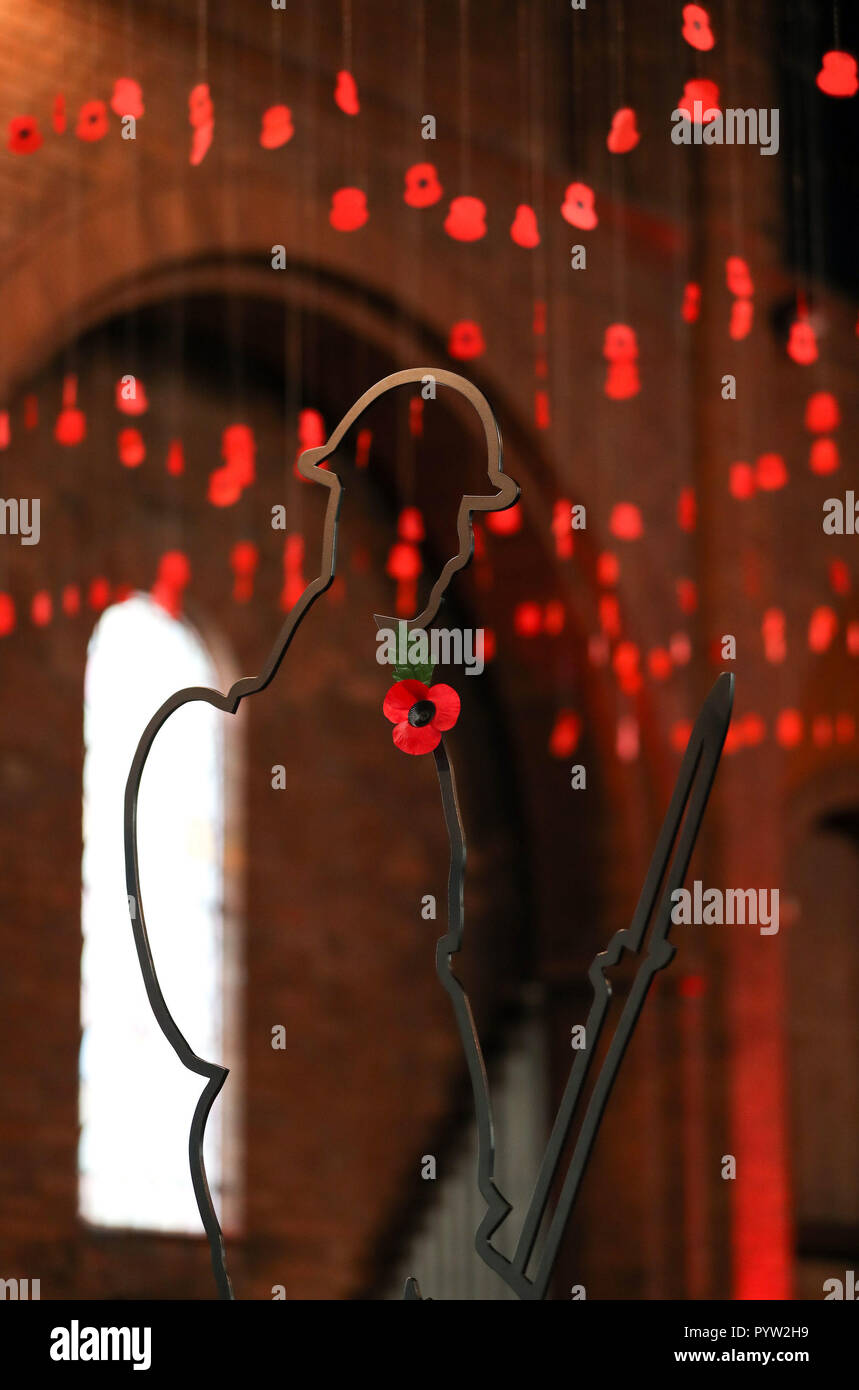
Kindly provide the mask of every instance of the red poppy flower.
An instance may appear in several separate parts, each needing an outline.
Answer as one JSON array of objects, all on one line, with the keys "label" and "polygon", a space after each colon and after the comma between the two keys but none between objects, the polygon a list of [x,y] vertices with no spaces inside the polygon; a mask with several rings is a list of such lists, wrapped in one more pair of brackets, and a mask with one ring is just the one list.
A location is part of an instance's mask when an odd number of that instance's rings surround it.
[{"label": "red poppy flower", "polygon": [[453,325],[450,332],[448,344],[448,354],[452,357],[459,360],[470,360],[482,355],[485,350],[485,341],[480,325],[474,321],[464,320]]},{"label": "red poppy flower", "polygon": [[80,109],[75,133],[78,138],[88,142],[94,142],[100,140],[106,136],[109,128],[107,112],[107,107],[103,101],[96,99],[84,103]]},{"label": "red poppy flower", "polygon": [[123,77],[116,79],[110,105],[115,114],[119,117],[132,116],[135,120],[141,118],[144,114],[144,107],[141,88],[139,83],[133,79]]},{"label": "red poppy flower", "polygon": [[432,751],[440,741],[442,733],[450,729],[456,724],[460,711],[460,698],[454,689],[442,683],[428,688],[421,681],[410,679],[397,682],[388,692],[383,703],[383,713],[395,725],[391,735],[396,746],[406,753],[417,755]]},{"label": "red poppy flower", "polygon": [[482,238],[486,233],[486,205],[481,199],[471,196],[459,196],[452,200],[443,225],[448,235],[457,240],[469,242]]},{"label": "red poppy flower", "polygon": [[346,114],[352,116],[357,115],[360,110],[360,105],[357,85],[352,74],[346,70],[342,70],[337,73],[337,79],[334,96],[335,104]]},{"label": "red poppy flower", "polygon": [[290,108],[285,105],[276,105],[267,109],[263,114],[261,131],[259,139],[262,147],[266,149],[277,149],[289,141],[294,136],[294,127]]},{"label": "red poppy flower", "polygon": [[568,186],[565,193],[565,198],[561,208],[561,214],[568,223],[580,229],[590,230],[598,226],[598,218],[594,205],[595,196],[592,189],[579,181]]},{"label": "red poppy flower", "polygon": [[36,118],[32,116],[21,116],[12,118],[9,124],[7,140],[7,148],[12,152],[18,154],[26,154],[33,153],[41,147],[43,140]]},{"label": "red poppy flower", "polygon": [[511,239],[518,245],[527,249],[535,248],[540,243],[540,238],[536,214],[533,208],[525,204],[521,204],[517,207],[514,219],[510,229]]},{"label": "red poppy flower", "polygon": [[408,206],[415,208],[424,208],[433,205],[443,196],[443,189],[438,177],[436,168],[432,163],[420,162],[406,170],[404,200]]}]

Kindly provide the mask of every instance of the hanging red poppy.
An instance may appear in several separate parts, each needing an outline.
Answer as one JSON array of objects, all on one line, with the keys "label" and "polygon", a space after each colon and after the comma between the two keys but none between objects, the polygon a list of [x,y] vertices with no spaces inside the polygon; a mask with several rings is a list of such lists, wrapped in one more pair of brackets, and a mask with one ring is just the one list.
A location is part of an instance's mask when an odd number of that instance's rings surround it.
[{"label": "hanging red poppy", "polygon": [[80,612],[81,602],[79,585],[74,584],[67,584],[62,590],[61,605],[64,613],[68,616],[75,616]]},{"label": "hanging red poppy", "polygon": [[452,199],[444,224],[445,232],[454,239],[464,242],[471,242],[481,238],[486,234],[486,205],[481,199],[471,196],[460,196]]},{"label": "hanging red poppy", "polygon": [[166,461],[166,471],[172,476],[180,476],[184,471],[185,466],[183,445],[181,440],[175,439],[169,442]]},{"label": "hanging red poppy", "polygon": [[136,81],[125,77],[120,77],[115,82],[110,104],[115,115],[119,117],[131,116],[136,120],[141,118],[144,114],[144,108],[141,85]]},{"label": "hanging red poppy", "polygon": [[693,323],[697,321],[700,313],[701,293],[701,286],[695,283],[689,283],[685,286],[681,313],[684,322]]},{"label": "hanging red poppy", "polygon": [[574,552],[574,540],[571,528],[571,518],[572,502],[567,498],[560,498],[553,505],[551,528],[555,541],[556,554],[560,558],[567,559],[571,558]]},{"label": "hanging red poppy", "polygon": [[481,327],[478,323],[468,320],[463,320],[454,324],[451,329],[448,342],[448,354],[458,360],[471,360],[480,356],[485,352],[486,346]]},{"label": "hanging red poppy", "polygon": [[671,674],[673,667],[671,655],[667,648],[661,647],[651,648],[648,654],[647,661],[649,673],[654,680],[660,682],[667,680]]},{"label": "hanging red poppy", "polygon": [[730,465],[729,476],[729,490],[732,496],[738,500],[747,500],[755,494],[757,485],[756,485],[754,469],[746,462],[735,462]]},{"label": "hanging red poppy", "polygon": [[775,732],[777,741],[784,749],[792,749],[799,745],[803,737],[803,716],[797,709],[790,708],[780,711],[776,719]]},{"label": "hanging red poppy", "polygon": [[354,78],[348,70],[340,70],[337,75],[334,97],[335,102],[339,109],[348,115],[353,116],[358,114],[360,110],[360,105],[357,85]]},{"label": "hanging red poppy", "polygon": [[30,614],[32,622],[37,626],[42,627],[46,626],[51,622],[53,615],[53,601],[48,591],[39,591],[33,597],[30,607]]},{"label": "hanging red poppy", "polygon": [[566,190],[564,201],[561,207],[561,214],[569,224],[584,230],[590,230],[598,226],[598,217],[594,206],[595,198],[593,190],[583,183],[576,182],[569,185]]},{"label": "hanging red poppy", "polygon": [[338,231],[349,232],[361,228],[367,221],[369,217],[365,192],[357,187],[344,187],[333,192],[329,219],[331,226]]},{"label": "hanging red poppy", "polygon": [[259,562],[259,554],[257,546],[252,541],[239,541],[234,544],[230,552],[230,564],[234,575],[233,596],[234,600],[241,603],[248,602],[253,596],[254,578]]},{"label": "hanging red poppy", "polygon": [[682,36],[690,45],[700,51],[709,51],[714,47],[715,39],[711,29],[709,15],[703,7],[695,4],[686,4],[683,9],[683,21]]},{"label": "hanging red poppy", "polygon": [[522,527],[522,503],[518,501],[509,508],[495,512],[486,513],[486,528],[497,535],[509,535],[517,533]]},{"label": "hanging red poppy", "polygon": [[72,446],[79,444],[86,435],[86,422],[84,413],[76,407],[77,387],[77,376],[69,375],[64,378],[62,394],[62,408],[55,424],[54,436],[57,442],[63,445]]},{"label": "hanging red poppy", "polygon": [[540,604],[532,600],[527,600],[517,604],[514,609],[513,622],[515,632],[520,636],[526,638],[532,638],[540,634],[543,628],[543,614]]},{"label": "hanging red poppy", "polygon": [[271,150],[279,148],[291,140],[294,134],[294,127],[290,108],[285,105],[275,105],[268,108],[263,114],[259,140],[262,147]]},{"label": "hanging red poppy", "polygon": [[209,501],[213,506],[224,507],[233,505],[241,495],[242,487],[233,471],[227,465],[214,469],[209,478],[207,497]]},{"label": "hanging red poppy", "polygon": [[406,170],[404,200],[408,206],[420,209],[434,205],[443,195],[443,189],[438,177],[436,168],[432,163],[420,162]]},{"label": "hanging red poppy", "polygon": [[719,100],[719,89],[716,83],[708,79],[693,79],[685,84],[682,98],[678,103],[676,109],[683,112],[693,123],[705,125],[715,119],[720,113]]},{"label": "hanging red poppy", "polygon": [[5,449],[9,446],[11,437],[9,412],[4,410],[0,414],[0,449]]},{"label": "hanging red poppy", "polygon": [[0,636],[7,636],[14,630],[16,621],[15,612],[15,605],[10,595],[6,593],[0,593]]},{"label": "hanging red poppy", "polygon": [[788,480],[788,473],[783,457],[777,453],[772,452],[761,455],[757,461],[755,472],[756,486],[763,491],[774,491],[784,487]]},{"label": "hanging red poppy", "polygon": [[26,115],[12,118],[9,124],[7,138],[7,147],[12,153],[25,155],[37,151],[43,145],[43,139],[36,117]]},{"label": "hanging red poppy", "polygon": [[835,97],[852,97],[859,89],[859,78],[857,78],[857,63],[855,58],[847,52],[832,50],[823,55],[822,66],[816,80],[817,87],[827,95]]},{"label": "hanging red poppy", "polygon": [[747,337],[752,328],[753,320],[753,301],[750,299],[736,298],[732,306],[729,330],[729,334],[732,340],[740,341]]},{"label": "hanging red poppy", "polygon": [[605,550],[597,556],[596,574],[598,584],[605,587],[613,587],[617,584],[620,574],[620,566],[618,558],[614,553]]},{"label": "hanging red poppy", "polygon": [[582,730],[582,725],[579,716],[571,709],[562,709],[557,713],[549,740],[549,750],[551,755],[556,758],[566,758],[572,755],[578,745]]},{"label": "hanging red poppy", "polygon": [[394,743],[401,751],[413,755],[425,754],[435,749],[441,740],[441,735],[455,726],[460,713],[461,703],[457,692],[449,685],[439,684],[428,687],[421,681],[409,679],[398,682],[390,688],[383,702],[383,713],[394,726],[392,733]]},{"label": "hanging red poppy", "polygon": [[645,530],[639,506],[629,502],[621,502],[614,506],[611,513],[609,523],[609,529],[613,535],[622,540],[633,541],[639,539]]},{"label": "hanging red poppy", "polygon": [[697,524],[697,501],[695,489],[691,486],[682,489],[678,499],[677,510],[677,522],[681,530],[692,533],[695,529]]},{"label": "hanging red poppy", "polygon": [[611,127],[606,140],[607,147],[611,153],[623,153],[628,152],[635,148],[639,142],[640,136],[636,126],[636,114],[633,108],[625,107],[615,112],[612,118]]},{"label": "hanging red poppy", "polygon": [[612,324],[605,331],[604,338],[603,355],[608,362],[615,363],[628,363],[637,360],[638,356],[637,338],[633,329],[624,324]]},{"label": "hanging red poppy", "polygon": [[[372,430],[365,428],[358,432],[356,440],[355,465],[359,470],[368,467],[372,438]],[[410,404],[410,427],[412,423],[414,400]]]},{"label": "hanging red poppy", "polygon": [[540,244],[540,238],[536,214],[533,208],[525,204],[521,204],[517,206],[513,222],[510,229],[510,235],[515,244],[526,249],[532,249]]},{"label": "hanging red poppy", "polygon": [[842,596],[847,595],[851,589],[851,580],[849,568],[844,560],[835,559],[829,562],[828,571],[828,578],[830,586],[833,592]]},{"label": "hanging red poppy", "polygon": [[729,256],[726,260],[726,281],[729,291],[734,295],[740,298],[750,298],[754,292],[754,286],[747,263],[744,259],[738,256]]},{"label": "hanging red poppy", "polygon": [[805,413],[805,426],[812,433],[827,433],[838,427],[841,422],[840,410],[837,398],[833,393],[826,391],[819,391],[812,394],[807,401]]},{"label": "hanging red poppy", "polygon": [[818,607],[813,611],[809,622],[808,633],[808,641],[809,649],[816,653],[821,653],[827,650],[836,636],[838,629],[838,620],[835,611],[830,607],[824,605]]},{"label": "hanging red poppy", "polygon": [[91,581],[88,591],[88,604],[95,612],[101,612],[106,608],[110,600],[110,586],[108,580],[102,576],[98,576]]},{"label": "hanging red poppy", "polygon": [[399,538],[406,541],[416,543],[423,541],[425,537],[425,526],[423,516],[419,508],[411,505],[402,509],[399,515],[397,529]]},{"label": "hanging red poppy", "polygon": [[814,473],[821,476],[830,474],[838,470],[840,463],[840,459],[838,447],[835,441],[824,436],[814,441],[811,447],[809,461],[810,470]]},{"label": "hanging red poppy", "polygon": [[128,468],[135,468],[142,464],[146,456],[146,447],[142,436],[136,428],[129,427],[120,431],[117,438],[119,459],[122,465]]},{"label": "hanging red poppy", "polygon": [[807,366],[818,359],[818,351],[815,332],[811,324],[807,319],[799,318],[791,324],[787,349],[788,354],[796,363]]},{"label": "hanging red poppy", "polygon": [[108,134],[109,124],[106,104],[102,100],[96,99],[84,103],[79,111],[75,133],[78,138],[86,142],[95,142],[101,140]]}]

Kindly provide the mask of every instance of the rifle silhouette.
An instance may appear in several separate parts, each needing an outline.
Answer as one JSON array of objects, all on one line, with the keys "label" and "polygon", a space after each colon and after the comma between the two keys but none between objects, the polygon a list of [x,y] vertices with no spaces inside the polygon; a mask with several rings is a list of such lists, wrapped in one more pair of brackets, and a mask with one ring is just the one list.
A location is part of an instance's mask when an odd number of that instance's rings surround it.
[{"label": "rifle silhouette", "polygon": [[[468,997],[452,968],[452,958],[462,947],[464,924],[465,841],[452,769],[442,740],[434,753],[451,852],[448,891],[448,932],[437,943],[436,966],[440,982],[450,997],[470,1077],[478,1129],[478,1188],[488,1208],[475,1236],[475,1247],[480,1256],[522,1300],[544,1300],[564,1232],[569,1220],[609,1096],[654,976],[671,962],[677,948],[668,941],[673,892],[683,885],[729,726],[734,690],[734,675],[722,672],[707,696],[691,733],[672,796],[630,927],[616,931],[605,949],[596,956],[588,972],[594,996],[585,1027],[585,1046],[576,1053],[545,1152],[512,1260],[493,1247],[491,1237],[513,1209],[494,1181],[495,1142],[487,1075]],[[613,992],[605,971],[617,965],[625,951],[642,957],[584,1111],[571,1156],[533,1278],[527,1272],[570,1131],[603,1029]],[[406,1280],[404,1300],[422,1300],[417,1279]]]}]

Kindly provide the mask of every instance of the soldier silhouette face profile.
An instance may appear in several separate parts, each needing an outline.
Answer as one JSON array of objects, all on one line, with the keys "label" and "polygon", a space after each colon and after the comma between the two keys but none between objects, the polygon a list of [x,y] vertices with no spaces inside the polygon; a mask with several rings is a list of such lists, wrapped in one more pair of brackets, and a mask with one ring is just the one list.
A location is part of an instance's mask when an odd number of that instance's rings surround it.
[{"label": "soldier silhouette face profile", "polygon": [[[150,1005],[161,1029],[184,1066],[207,1081],[195,1109],[189,1135],[189,1162],[196,1200],[209,1243],[214,1275],[221,1298],[233,1298],[222,1234],[208,1186],[203,1157],[203,1142],[208,1114],[229,1072],[222,1066],[199,1057],[189,1045],[170,1012],[159,983],[144,919],[137,849],[137,819],[140,782],[148,754],[160,728],[180,706],[199,700],[227,713],[235,713],[242,700],[265,689],[277,673],[297,629],[316,599],[330,586],[335,576],[338,521],[344,487],[335,471],[322,466],[335,451],[350,428],[377,399],[398,386],[433,384],[453,389],[473,406],[483,427],[488,478],[493,491],[462,496],[456,522],[458,550],[444,565],[422,612],[407,621],[408,629],[424,629],[432,622],[451,580],[472,558],[474,539],[471,518],[477,512],[502,510],[516,503],[520,488],[503,472],[501,440],[495,417],[484,395],[466,379],[443,369],[412,368],[389,375],[364,393],[344,416],[325,443],[302,452],[298,466],[303,477],[327,488],[329,495],[325,513],[320,574],[309,583],[287,615],[260,674],[237,680],[226,694],[203,686],[177,690],[155,713],[140,738],[125,787],[124,836],[127,893],[136,950]],[[375,614],[377,625],[394,625],[398,620]]]}]

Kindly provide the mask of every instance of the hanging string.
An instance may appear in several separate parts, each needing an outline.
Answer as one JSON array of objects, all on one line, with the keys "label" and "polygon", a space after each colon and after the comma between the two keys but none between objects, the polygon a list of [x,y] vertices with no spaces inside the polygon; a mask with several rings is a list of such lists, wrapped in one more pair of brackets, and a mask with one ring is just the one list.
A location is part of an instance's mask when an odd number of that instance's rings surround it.
[{"label": "hanging string", "polygon": [[461,193],[466,194],[470,193],[470,116],[469,93],[469,0],[459,0],[459,57],[458,68],[459,90],[460,148],[460,175]]}]

